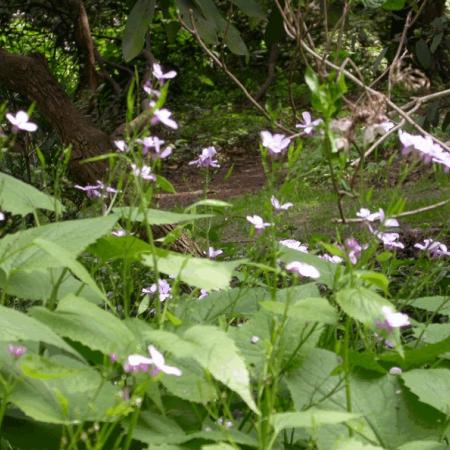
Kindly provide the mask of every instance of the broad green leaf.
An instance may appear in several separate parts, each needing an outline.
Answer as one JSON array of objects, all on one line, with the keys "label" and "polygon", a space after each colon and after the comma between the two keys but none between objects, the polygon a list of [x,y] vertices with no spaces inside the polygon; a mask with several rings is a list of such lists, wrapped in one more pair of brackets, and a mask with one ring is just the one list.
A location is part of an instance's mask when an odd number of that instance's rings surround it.
[{"label": "broad green leaf", "polygon": [[146,411],[140,414],[140,419],[133,433],[133,438],[141,442],[150,444],[152,448],[158,449],[157,445],[162,445],[161,449],[174,444],[181,444],[192,440],[221,441],[228,439],[232,439],[235,443],[255,447],[257,443],[253,438],[237,430],[225,430],[215,424],[211,424],[209,431],[200,431],[187,433],[171,418],[162,416],[153,412]]},{"label": "broad green leaf", "polygon": [[209,445],[205,445],[201,447],[201,450],[235,450],[235,447],[229,444],[225,443],[221,443]]},{"label": "broad green leaf", "polygon": [[23,216],[27,214],[31,213],[37,209],[43,209],[61,212],[65,209],[60,201],[40,191],[34,187],[0,171],[0,209],[6,211]]},{"label": "broad green leaf", "polygon": [[333,448],[333,450],[385,450],[381,447],[368,444],[359,441],[354,438],[349,439],[339,440]]},{"label": "broad green leaf", "polygon": [[51,329],[44,324],[29,316],[24,313],[0,305],[0,341],[12,342],[21,341],[27,341],[40,342],[60,348],[74,355],[78,356],[77,352],[74,350]]},{"label": "broad green leaf", "polygon": [[408,302],[408,306],[412,306],[416,308],[424,309],[424,310],[443,315],[450,315],[450,296],[432,296],[428,297],[423,297],[412,300]]},{"label": "broad green leaf", "polygon": [[[62,356],[50,358],[36,357],[40,359],[39,368],[42,372],[47,360],[50,377],[32,378],[24,374],[18,378],[9,400],[28,416],[38,421],[57,424],[74,424],[86,421],[97,421],[112,420],[114,415],[112,408],[120,402],[119,390],[101,377],[99,373],[90,367],[83,364]],[[21,363],[29,364],[29,360],[25,358]],[[61,376],[55,376],[58,370]]]},{"label": "broad green leaf", "polygon": [[152,246],[146,242],[133,236],[125,236],[121,237],[109,236],[104,236],[97,241],[88,248],[88,251],[100,258],[104,262],[118,259],[133,260],[139,260],[144,253],[150,253],[152,250]]},{"label": "broad green leaf", "polygon": [[33,244],[39,247],[58,261],[62,267],[66,267],[80,280],[85,284],[101,298],[106,301],[106,296],[99,288],[89,273],[82,264],[78,262],[74,256],[68,251],[57,244],[45,239],[38,238],[33,241]]},{"label": "broad green leaf", "polygon": [[118,219],[117,215],[111,215],[92,219],[84,219],[61,222],[42,226],[29,229],[5,236],[0,242],[0,267],[7,277],[14,270],[26,271],[41,270],[48,268],[61,267],[60,263],[52,256],[32,243],[37,239],[48,240],[64,249],[75,257],[79,255],[85,248],[110,231]]},{"label": "broad green leaf", "polygon": [[254,412],[258,412],[250,391],[250,378],[243,359],[233,340],[223,331],[215,327],[199,325],[190,328],[181,336],[161,330],[153,330],[140,321],[134,321],[134,325],[138,327],[138,333],[145,339],[153,343],[156,347],[170,352],[179,358],[192,358],[196,361],[215,378],[239,395]]},{"label": "broad green leaf", "polygon": [[349,288],[338,291],[336,295],[336,300],[339,305],[346,314],[356,320],[368,326],[374,326],[377,320],[381,320],[383,318],[382,311],[382,306],[388,306],[395,310],[393,305],[388,301],[375,292],[360,286],[359,288]]},{"label": "broad green leaf", "polygon": [[387,10],[396,11],[402,10],[405,6],[406,0],[385,0],[384,5],[383,3],[383,8]]},{"label": "broad green leaf", "polygon": [[94,303],[100,303],[104,298],[103,293],[99,294],[77,279],[71,274],[69,270],[61,268],[50,268],[50,269],[27,271],[13,271],[7,279],[4,273],[0,270],[0,287],[10,295],[29,300],[41,300],[46,301],[54,295],[57,301],[70,293],[76,292],[88,300]]},{"label": "broad green leaf", "polygon": [[279,413],[272,415],[272,425],[274,428],[275,434],[279,434],[282,430],[292,428],[318,428],[324,425],[346,422],[353,420],[359,417],[359,414],[355,414],[341,411],[325,410],[311,408],[305,411]]},{"label": "broad green leaf", "polygon": [[209,199],[204,199],[199,201],[198,201],[189,206],[185,208],[185,211],[195,210],[197,208],[203,206],[207,207],[220,208],[225,208],[232,207],[232,204],[221,200]]},{"label": "broad green leaf", "polygon": [[144,213],[139,210],[139,208],[127,207],[114,208],[114,212],[120,215],[124,219],[136,222],[144,222],[146,219],[149,225],[154,225],[174,224],[188,222],[196,220],[210,218],[215,216],[208,214],[189,214],[177,213],[155,209],[147,209]]},{"label": "broad green leaf", "polygon": [[414,442],[409,442],[397,448],[396,450],[444,450],[448,448],[446,444],[433,441],[412,441]]},{"label": "broad green leaf", "polygon": [[415,53],[418,60],[421,65],[424,69],[430,69],[433,63],[433,57],[431,52],[426,41],[424,39],[420,39],[416,42],[415,47]]},{"label": "broad green leaf", "polygon": [[432,406],[446,415],[450,415],[450,370],[437,368],[439,369],[417,369],[402,373],[402,378],[408,388],[423,402]]},{"label": "broad green leaf", "polygon": [[239,9],[240,9],[246,14],[250,17],[263,18],[265,17],[265,14],[260,5],[257,1],[253,0],[231,0],[233,3],[237,5]]},{"label": "broad green leaf", "polygon": [[306,298],[292,304],[287,307],[282,303],[270,301],[264,301],[260,303],[262,308],[273,313],[297,319],[298,320],[308,322],[316,322],[330,324],[336,324],[339,317],[337,312],[329,303],[326,299],[319,297],[315,298]]},{"label": "broad green leaf", "polygon": [[[215,261],[205,258],[200,258],[173,252],[157,250],[157,267],[159,272],[176,277],[187,284],[200,288],[206,289],[207,291],[217,289],[228,289],[233,272],[244,260],[224,262]],[[144,255],[142,260],[143,264],[154,268],[154,260],[152,255]]]},{"label": "broad green leaf", "polygon": [[155,6],[155,0],[137,0],[130,13],[129,14],[122,40],[122,50],[125,61],[129,62],[141,52],[144,46],[146,34],[153,17]]},{"label": "broad green leaf", "polygon": [[59,335],[81,343],[91,349],[99,351],[105,354],[113,353],[117,353],[119,357],[124,358],[130,353],[136,352],[139,346],[132,333],[125,324],[111,313],[104,310],[82,298],[73,295],[69,295],[60,301],[56,311],[52,312],[39,306],[31,309],[30,313],[38,320],[54,330]]}]

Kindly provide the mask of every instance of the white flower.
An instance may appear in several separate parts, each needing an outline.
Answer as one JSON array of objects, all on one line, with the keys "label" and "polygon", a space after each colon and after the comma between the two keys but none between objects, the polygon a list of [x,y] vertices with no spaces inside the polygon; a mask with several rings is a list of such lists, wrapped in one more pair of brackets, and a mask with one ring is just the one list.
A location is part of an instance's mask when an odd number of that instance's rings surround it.
[{"label": "white flower", "polygon": [[262,218],[261,217],[257,215],[252,215],[254,216],[247,216],[246,218],[250,223],[254,225],[254,226],[257,231],[261,231],[265,228],[272,225],[272,223],[264,222]]},{"label": "white flower", "polygon": [[391,369],[390,367],[389,374],[394,375],[398,375],[402,374],[402,369],[398,367],[392,367]]},{"label": "white flower", "polygon": [[336,255],[333,255],[333,256],[326,253],[324,254],[319,256],[319,258],[323,259],[326,261],[336,264],[343,262],[343,258]]},{"label": "white flower", "polygon": [[132,172],[135,176],[140,177],[145,180],[151,181],[155,181],[157,177],[153,174],[150,166],[144,165],[140,168],[136,165],[135,164],[131,164]]},{"label": "white flower", "polygon": [[165,108],[161,108],[163,109],[158,109],[154,111],[154,116],[152,119],[152,124],[156,124],[160,122],[169,127],[173,129],[178,129],[178,124],[171,118],[172,112]]},{"label": "white flower", "polygon": [[283,204],[274,196],[272,196],[271,199],[271,203],[275,210],[279,211],[280,210],[287,210],[292,207],[293,207],[293,203],[288,202]]},{"label": "white flower", "polygon": [[389,329],[398,328],[410,325],[409,317],[405,314],[398,312],[394,312],[391,307],[387,306],[382,306],[382,312],[384,316],[385,322],[385,326]]},{"label": "white flower", "polygon": [[307,245],[303,244],[300,242],[296,240],[292,239],[288,239],[280,241],[280,244],[291,249],[299,251],[304,253],[308,253],[308,249]]},{"label": "white flower", "polygon": [[154,346],[150,345],[148,348],[149,353],[152,359],[152,362],[155,367],[157,371],[160,371],[170,375],[181,376],[183,372],[178,368],[172,366],[166,365],[164,357]]},{"label": "white flower", "polygon": [[208,258],[213,259],[222,254],[223,254],[223,251],[221,249],[217,249],[217,250],[210,246],[209,248],[208,246],[208,253],[207,251]]},{"label": "white flower", "polygon": [[128,151],[128,147],[125,141],[123,140],[116,140],[115,139],[114,144],[119,151],[122,152],[126,152]]},{"label": "white flower", "polygon": [[9,113],[6,114],[6,117],[13,126],[13,130],[22,130],[32,132],[36,131],[38,127],[35,123],[29,121],[29,115],[24,111],[18,111],[15,116],[13,114]]},{"label": "white flower", "polygon": [[311,114],[308,111],[302,112],[303,122],[296,125],[296,129],[297,128],[303,129],[304,134],[309,135],[311,135],[314,131],[316,127],[322,123],[322,119],[320,119],[312,120]]},{"label": "white flower", "polygon": [[270,154],[279,154],[283,152],[289,145],[291,141],[290,138],[282,134],[273,134],[268,131],[263,131],[260,133],[262,140],[262,145],[269,149]]},{"label": "white flower", "polygon": [[167,79],[172,79],[176,77],[177,73],[176,71],[170,71],[166,73],[163,72],[160,64],[156,63],[153,64],[153,69],[152,74],[157,78],[160,83],[162,83]]},{"label": "white flower", "polygon": [[315,278],[315,279],[320,277],[320,272],[313,266],[309,264],[303,263],[298,261],[294,261],[292,262],[287,264],[286,266],[286,270],[296,273],[302,276],[311,278]]}]

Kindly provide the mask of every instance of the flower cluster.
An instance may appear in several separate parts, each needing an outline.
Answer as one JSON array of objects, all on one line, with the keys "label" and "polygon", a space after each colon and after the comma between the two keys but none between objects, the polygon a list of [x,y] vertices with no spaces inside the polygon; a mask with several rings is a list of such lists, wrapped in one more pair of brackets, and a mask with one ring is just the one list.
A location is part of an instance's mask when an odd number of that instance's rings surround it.
[{"label": "flower cluster", "polygon": [[135,164],[133,163],[131,164],[132,172],[136,177],[139,177],[147,181],[156,181],[156,177],[152,172],[152,170],[150,166],[144,165],[141,167],[139,167]]},{"label": "flower cluster", "polygon": [[27,348],[25,346],[10,344],[8,346],[8,351],[15,359],[19,358],[27,352]]},{"label": "flower cluster", "polygon": [[93,185],[88,185],[84,186],[78,185],[73,186],[77,189],[82,191],[86,193],[87,197],[92,199],[97,198],[105,198],[109,196],[108,195],[120,192],[116,189],[106,185],[98,179],[97,184]]},{"label": "flower cluster", "polygon": [[167,299],[171,297],[171,289],[170,285],[167,281],[163,279],[159,279],[157,283],[152,284],[151,286],[147,288],[143,288],[142,291],[143,294],[154,294],[158,293],[159,298],[160,302],[164,302]]},{"label": "flower cluster", "polygon": [[414,135],[399,129],[399,138],[402,145],[402,154],[406,155],[412,153],[417,155],[426,163],[431,163],[433,162],[444,166],[444,170],[449,173],[450,169],[450,153],[446,151],[438,144],[434,142],[430,136]]},{"label": "flower cluster", "polygon": [[450,256],[450,253],[446,245],[438,241],[434,241],[433,239],[424,239],[423,243],[417,243],[413,246],[419,250],[426,251],[430,256],[435,257]]}]

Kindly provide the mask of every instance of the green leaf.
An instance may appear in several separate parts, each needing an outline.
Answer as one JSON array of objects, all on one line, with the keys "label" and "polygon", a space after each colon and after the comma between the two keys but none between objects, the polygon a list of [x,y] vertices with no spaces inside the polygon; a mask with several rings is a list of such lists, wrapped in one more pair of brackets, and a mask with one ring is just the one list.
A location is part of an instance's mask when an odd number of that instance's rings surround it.
[{"label": "green leaf", "polygon": [[146,34],[153,17],[155,6],[155,0],[137,0],[129,15],[122,39],[122,50],[125,61],[129,62],[141,52],[144,46]]},{"label": "green leaf", "polygon": [[402,373],[402,378],[406,385],[422,402],[432,406],[443,413],[448,416],[450,413],[450,370],[437,368],[439,369],[417,369]]},{"label": "green leaf", "polygon": [[33,244],[39,247],[58,261],[62,267],[66,267],[71,270],[73,274],[85,284],[102,299],[106,301],[106,296],[99,288],[89,273],[82,264],[77,261],[75,257],[73,257],[71,253],[57,244],[45,239],[38,238],[33,241]]},{"label": "green leaf", "polygon": [[[38,421],[57,424],[75,424],[86,421],[100,421],[113,419],[114,415],[113,407],[120,401],[119,392],[112,384],[103,379],[97,371],[81,363],[63,356],[45,358],[35,355],[34,358],[39,361],[39,371],[47,369],[49,377],[32,378],[24,374],[18,377],[9,401],[19,408],[28,416]],[[25,358],[21,363],[32,364],[32,359]]]},{"label": "green leaf", "polygon": [[116,353],[119,357],[124,358],[129,354],[139,349],[139,346],[134,336],[125,324],[111,313],[102,309],[82,298],[73,295],[69,295],[59,302],[56,312],[52,312],[42,307],[36,307],[31,309],[30,314],[38,320],[54,330],[59,335],[81,343],[93,350],[99,351],[105,354]]},{"label": "green leaf", "polygon": [[0,209],[6,211],[23,216],[27,214],[31,213],[37,209],[44,209],[54,211],[63,212],[65,209],[60,201],[40,191],[34,187],[2,172],[0,172]]},{"label": "green leaf", "polygon": [[226,443],[222,443],[224,442],[216,444],[209,445],[205,445],[201,447],[201,450],[233,450],[236,448]]},{"label": "green leaf", "polygon": [[246,14],[250,17],[263,18],[265,17],[265,14],[258,2],[254,0],[231,0],[232,2],[233,3],[237,5],[239,9],[240,9]]},{"label": "green leaf", "polygon": [[176,193],[176,191],[172,183],[166,178],[162,176],[158,175],[156,175],[156,182],[157,186],[161,188],[164,191],[170,193]]},{"label": "green leaf", "polygon": [[382,319],[382,306],[388,306],[395,309],[393,305],[375,292],[359,286],[359,288],[349,288],[338,291],[336,295],[336,300],[339,305],[346,314],[356,320],[368,326],[374,326],[377,320]]},{"label": "green leaf", "polygon": [[319,297],[316,298],[306,298],[296,302],[288,306],[278,302],[270,301],[264,301],[259,304],[263,307],[262,308],[273,313],[281,315],[286,314],[287,317],[294,318],[300,321],[324,323],[333,325],[336,324],[339,318],[337,311],[332,307],[326,299]]},{"label": "green leaf", "polygon": [[232,204],[221,200],[209,199],[205,199],[198,201],[189,206],[185,208],[186,213],[187,212],[191,210],[195,210],[198,207],[203,206],[217,208],[225,208],[232,207]]},{"label": "green leaf", "polygon": [[105,236],[97,241],[88,248],[88,251],[98,257],[104,262],[121,259],[138,261],[144,253],[150,253],[152,250],[152,246],[146,242],[133,236],[125,236],[121,237],[111,236]]},{"label": "green leaf", "polygon": [[[187,284],[200,288],[204,288],[208,291],[218,289],[228,289],[233,272],[244,260],[225,262],[212,261],[206,258],[198,258],[187,255],[171,252],[164,251],[157,249],[157,263],[158,271],[168,275],[176,277]],[[153,255],[144,255],[142,260],[143,264],[150,267],[154,267]]]},{"label": "green leaf", "polygon": [[404,9],[405,7],[406,0],[386,0],[383,5],[383,7],[384,9],[394,11],[398,11]]},{"label": "green leaf", "polygon": [[448,448],[449,447],[445,444],[434,441],[412,441],[414,442],[409,442],[400,446],[395,450],[444,450]]},{"label": "green leaf", "polygon": [[355,439],[356,438],[350,438],[352,439],[339,440],[333,448],[333,450],[384,450],[382,447],[370,445],[371,444],[366,444]]},{"label": "green leaf", "polygon": [[424,69],[429,69],[432,67],[433,61],[433,57],[428,45],[424,39],[420,39],[416,42],[415,47],[415,53],[418,60],[421,65]]},{"label": "green leaf", "polygon": [[0,242],[0,267],[7,277],[14,270],[26,271],[41,270],[48,268],[60,267],[62,265],[52,256],[32,243],[37,239],[48,240],[71,253],[75,258],[89,245],[105,234],[109,233],[118,219],[117,215],[111,215],[92,219],[74,220],[50,224],[29,229],[5,236]]},{"label": "green leaf", "polygon": [[275,434],[279,434],[282,430],[292,428],[318,428],[324,425],[346,422],[353,420],[359,417],[359,414],[355,414],[346,412],[329,410],[322,410],[311,408],[305,411],[279,413],[272,415],[272,424]]},{"label": "green leaf", "polygon": [[177,358],[192,358],[197,362],[214,377],[240,396],[254,412],[259,413],[250,392],[250,381],[248,372],[243,359],[233,340],[224,332],[216,327],[199,325],[190,328],[180,337],[172,333],[143,327],[143,322],[137,321],[140,326],[140,332],[144,338],[150,340],[156,347],[172,352]]},{"label": "green leaf", "polygon": [[78,357],[78,353],[48,327],[44,324],[29,316],[21,312],[0,305],[0,341],[12,342],[19,341],[27,341],[40,342],[60,348]]},{"label": "green leaf", "polygon": [[114,208],[114,212],[118,213],[123,219],[135,222],[144,222],[146,219],[149,225],[155,225],[174,224],[194,221],[195,220],[210,218],[215,216],[208,214],[190,214],[176,213],[168,211],[164,211],[155,209],[147,209],[144,213],[139,210],[139,208],[127,207]]},{"label": "green leaf", "polygon": [[442,315],[446,315],[450,316],[450,296],[431,296],[429,297],[423,297],[412,300],[408,302],[408,306],[411,306]]}]

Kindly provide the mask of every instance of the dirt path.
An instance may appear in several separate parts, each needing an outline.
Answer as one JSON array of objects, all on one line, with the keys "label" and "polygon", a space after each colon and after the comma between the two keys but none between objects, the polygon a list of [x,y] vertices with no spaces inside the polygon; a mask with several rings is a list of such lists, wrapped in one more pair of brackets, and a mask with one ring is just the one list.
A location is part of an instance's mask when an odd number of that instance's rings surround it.
[{"label": "dirt path", "polygon": [[[256,154],[232,154],[227,153],[227,161],[221,163],[221,168],[213,172],[209,185],[208,198],[225,200],[242,195],[259,191],[264,186],[266,179],[260,160],[260,156]],[[177,192],[174,194],[163,193],[158,196],[160,207],[165,208],[171,208],[177,206],[186,206],[202,198],[204,194],[204,181],[202,173],[199,169],[185,163],[170,172],[167,177],[174,186]]]}]

